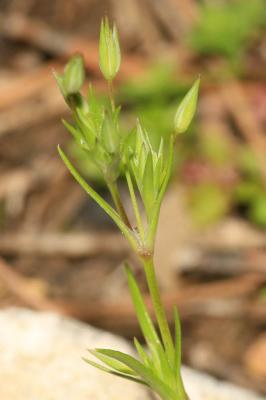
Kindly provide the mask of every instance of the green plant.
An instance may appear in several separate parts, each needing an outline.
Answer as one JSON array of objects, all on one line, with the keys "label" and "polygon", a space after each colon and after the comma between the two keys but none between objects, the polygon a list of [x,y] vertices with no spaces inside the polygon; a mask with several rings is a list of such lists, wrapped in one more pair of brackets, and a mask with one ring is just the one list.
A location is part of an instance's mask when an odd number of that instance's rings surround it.
[{"label": "green plant", "polygon": [[[85,153],[95,165],[106,184],[112,196],[114,207],[105,201],[81,176],[60,147],[58,147],[60,156],[71,173],[83,188],[113,220],[126,238],[142,264],[145,272],[159,330],[159,334],[154,325],[146,307],[134,276],[130,268],[126,265],[126,272],[130,291],[139,323],[148,347],[147,351],[135,338],[134,343],[140,359],[138,359],[118,351],[107,349],[88,350],[102,364],[86,359],[88,363],[109,373],[147,385],[164,400],[183,400],[188,399],[183,383],[180,370],[181,362],[181,330],[177,310],[174,310],[175,330],[175,343],[173,340],[162,303],[154,269],[153,256],[157,227],[161,205],[172,170],[175,140],[178,134],[186,130],[194,115],[198,96],[199,78],[194,84],[178,107],[175,118],[174,131],[166,144],[162,137],[157,150],[152,145],[148,134],[139,121],[129,135],[125,135],[121,130],[119,117],[120,107],[116,106],[113,95],[113,80],[119,69],[120,63],[120,51],[116,27],[111,29],[106,19],[101,25],[100,46],[100,66],[109,88],[109,101],[103,105],[95,96],[90,86],[87,99],[81,95],[80,90],[84,80],[84,67],[80,56],[74,57],[67,65],[63,74],[54,74],[67,104],[70,108],[74,120],[72,124],[64,121],[65,126]],[[125,176],[135,217],[134,224],[130,221],[120,197],[118,182],[122,169]]]}]

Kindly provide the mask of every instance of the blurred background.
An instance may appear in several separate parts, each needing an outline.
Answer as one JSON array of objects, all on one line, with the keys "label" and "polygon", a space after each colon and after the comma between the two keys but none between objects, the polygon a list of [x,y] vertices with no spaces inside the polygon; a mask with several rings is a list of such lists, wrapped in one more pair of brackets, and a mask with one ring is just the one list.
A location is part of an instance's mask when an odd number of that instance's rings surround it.
[{"label": "blurred background", "polygon": [[[55,310],[127,337],[140,335],[128,293],[122,265],[124,259],[132,261],[144,292],[146,288],[143,275],[123,239],[109,220],[72,179],[57,155],[56,144],[61,143],[90,182],[109,200],[110,199],[96,172],[72,142],[62,125],[61,118],[69,118],[68,111],[52,77],[52,68],[60,72],[70,56],[77,52],[83,53],[87,72],[87,83],[92,82],[99,93],[104,97],[106,88],[98,68],[98,36],[100,19],[107,15],[118,24],[123,52],[123,63],[116,85],[117,101],[123,105],[123,129],[130,130],[137,114],[148,130],[156,147],[161,136],[167,137],[173,128],[173,116],[179,101],[200,73],[202,82],[198,113],[189,132],[180,138],[176,147],[176,163],[169,190],[162,209],[156,256],[160,283],[170,322],[174,303],[178,305],[183,323],[184,362],[195,368],[266,394],[266,71],[266,13],[265,0],[71,0],[0,0],[0,307],[26,306],[39,310]],[[124,200],[128,201],[126,190],[121,182]]]}]

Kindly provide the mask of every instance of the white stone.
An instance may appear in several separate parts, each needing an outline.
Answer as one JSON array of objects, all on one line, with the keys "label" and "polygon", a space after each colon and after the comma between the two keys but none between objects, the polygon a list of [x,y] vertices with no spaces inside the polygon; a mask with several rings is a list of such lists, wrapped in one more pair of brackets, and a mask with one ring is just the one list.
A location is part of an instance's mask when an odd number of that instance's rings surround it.
[{"label": "white stone", "polygon": [[[78,321],[47,312],[35,312],[30,310],[13,308],[0,311],[0,400],[147,400],[151,398],[145,387],[118,378],[100,371],[86,364],[80,357],[86,356],[86,348],[100,347],[111,348],[132,353],[132,348],[125,340],[109,333],[96,329]],[[220,383],[209,377],[184,368],[184,378],[191,400],[262,400],[262,398],[247,391],[236,388],[232,385]]]},{"label": "white stone", "polygon": [[265,400],[265,398],[261,396],[255,394],[247,390],[239,388],[232,384],[226,383],[222,381],[219,381],[211,377],[206,374],[200,373],[185,367],[183,367],[183,374],[184,382],[191,400]]},{"label": "white stone", "polygon": [[41,313],[23,309],[8,309],[0,312],[0,400],[7,400],[137,400],[147,400],[147,392],[144,387],[138,385],[102,372],[90,366],[82,360],[82,356],[87,356],[86,348],[99,347],[112,348],[127,352],[133,351],[126,341],[109,333],[99,330],[77,321],[46,312]]}]

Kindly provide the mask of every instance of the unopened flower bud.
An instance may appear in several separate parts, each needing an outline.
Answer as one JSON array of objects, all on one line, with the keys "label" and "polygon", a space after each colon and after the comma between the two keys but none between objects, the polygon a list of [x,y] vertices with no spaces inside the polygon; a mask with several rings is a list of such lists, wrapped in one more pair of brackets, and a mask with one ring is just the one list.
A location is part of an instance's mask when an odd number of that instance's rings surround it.
[{"label": "unopened flower bud", "polygon": [[197,79],[196,81],[188,92],[183,99],[179,106],[175,115],[174,124],[174,126],[176,134],[179,134],[185,132],[189,126],[194,116],[196,110],[198,95],[200,80],[201,79]]},{"label": "unopened flower bud", "polygon": [[74,94],[79,92],[84,82],[85,76],[84,66],[83,59],[80,55],[77,55],[72,58],[68,63],[65,68],[63,76],[63,83],[65,92],[67,96]]},{"label": "unopened flower bud", "polygon": [[99,48],[99,62],[100,68],[106,80],[109,81],[113,80],[119,70],[121,61],[121,56],[118,35],[117,29],[115,25],[114,25],[112,30],[109,26],[108,20],[107,18],[102,21],[101,26]]}]

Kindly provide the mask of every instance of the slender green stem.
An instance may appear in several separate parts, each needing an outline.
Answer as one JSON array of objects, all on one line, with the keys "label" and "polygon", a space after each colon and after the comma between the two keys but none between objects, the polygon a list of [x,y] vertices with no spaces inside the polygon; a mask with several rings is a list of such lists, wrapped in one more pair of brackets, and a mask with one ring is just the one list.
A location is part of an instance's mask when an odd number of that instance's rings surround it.
[{"label": "slender green stem", "polygon": [[112,80],[109,80],[108,82],[108,86],[109,96],[111,104],[112,110],[114,113],[115,109],[115,104],[114,95],[113,84]]},{"label": "slender green stem", "polygon": [[141,259],[143,263],[147,281],[149,290],[152,300],[154,308],[162,339],[168,358],[170,365],[174,365],[174,348],[173,341],[169,327],[165,311],[162,302],[157,281],[152,257]]},{"label": "slender green stem", "polygon": [[111,183],[107,184],[113,200],[116,209],[124,223],[132,230],[132,228],[126,212],[122,203],[120,195],[116,181],[115,183]]},{"label": "slender green stem", "polygon": [[126,178],[128,186],[131,199],[132,205],[134,212],[136,220],[139,233],[142,240],[143,242],[144,240],[144,229],[143,225],[139,208],[135,193],[133,184],[130,173],[127,169],[126,174]]}]

